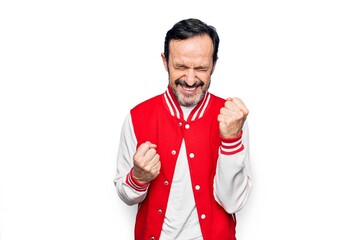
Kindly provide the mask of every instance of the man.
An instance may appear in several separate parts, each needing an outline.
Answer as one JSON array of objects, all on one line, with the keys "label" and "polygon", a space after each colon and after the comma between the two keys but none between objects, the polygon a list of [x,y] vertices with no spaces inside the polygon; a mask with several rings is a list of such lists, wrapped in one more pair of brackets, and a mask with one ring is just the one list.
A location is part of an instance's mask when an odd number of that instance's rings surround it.
[{"label": "man", "polygon": [[186,19],[177,23],[167,32],[162,60],[169,77],[169,83],[166,92],[141,103],[131,110],[123,125],[118,156],[117,174],[114,181],[120,198],[128,205],[139,204],[135,227],[135,240],[156,239],[168,240],[181,239],[228,240],[235,239],[235,213],[242,208],[248,197],[252,186],[249,169],[248,129],[246,121],[248,109],[238,97],[222,99],[208,92],[212,74],[216,65],[219,42],[219,38],[215,28],[197,19]]}]

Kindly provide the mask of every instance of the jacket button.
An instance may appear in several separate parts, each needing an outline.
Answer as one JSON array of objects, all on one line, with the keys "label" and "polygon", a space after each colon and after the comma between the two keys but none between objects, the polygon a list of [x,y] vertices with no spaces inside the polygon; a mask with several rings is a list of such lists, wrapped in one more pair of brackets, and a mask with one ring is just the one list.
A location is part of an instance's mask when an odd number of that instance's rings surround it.
[{"label": "jacket button", "polygon": [[162,213],[162,209],[160,209],[159,208],[158,213]]},{"label": "jacket button", "polygon": [[152,235],[151,240],[155,240],[155,236],[154,238]]},{"label": "jacket button", "polygon": [[180,122],[179,121],[178,126],[182,126],[182,122]]},{"label": "jacket button", "polygon": [[168,185],[170,183],[168,181],[164,181],[164,185]]},{"label": "jacket button", "polygon": [[194,153],[190,153],[189,156],[190,158],[194,158],[195,154],[194,156]]},{"label": "jacket button", "polygon": [[190,128],[190,125],[189,124],[185,124],[185,128],[188,129]]},{"label": "jacket button", "polygon": [[206,217],[205,213],[204,215],[203,213],[201,216],[201,219],[205,219]]},{"label": "jacket button", "polygon": [[195,187],[196,190],[199,190],[200,188],[199,184],[198,186],[197,184]]},{"label": "jacket button", "polygon": [[171,153],[173,154],[171,155],[174,155],[176,154],[176,151],[174,150],[173,149]]}]

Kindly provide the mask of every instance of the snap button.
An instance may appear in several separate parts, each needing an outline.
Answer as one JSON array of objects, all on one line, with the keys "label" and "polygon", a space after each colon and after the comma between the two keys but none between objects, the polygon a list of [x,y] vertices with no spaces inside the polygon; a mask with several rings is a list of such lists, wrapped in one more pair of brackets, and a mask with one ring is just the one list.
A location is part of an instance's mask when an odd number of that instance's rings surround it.
[{"label": "snap button", "polygon": [[190,158],[194,158],[195,154],[194,156],[194,153],[190,153],[189,156]]},{"label": "snap button", "polygon": [[200,188],[199,184],[198,186],[197,184],[195,187],[196,190],[199,190]]},{"label": "snap button", "polygon": [[160,209],[159,208],[158,213],[162,213],[162,210]]},{"label": "snap button", "polygon": [[176,154],[176,151],[174,150],[173,149],[171,153],[173,154],[171,155],[174,155]]},{"label": "snap button", "polygon": [[206,217],[205,213],[204,215],[203,213],[201,216],[201,219],[205,219]]},{"label": "snap button", "polygon": [[164,185],[168,185],[170,183],[168,181],[164,181]]},{"label": "snap button", "polygon": [[182,122],[180,122],[179,121],[178,126],[182,126]]},{"label": "snap button", "polygon": [[151,240],[155,240],[155,236],[154,238],[152,235]]},{"label": "snap button", "polygon": [[189,124],[185,124],[185,128],[188,129],[190,128],[190,125]]}]

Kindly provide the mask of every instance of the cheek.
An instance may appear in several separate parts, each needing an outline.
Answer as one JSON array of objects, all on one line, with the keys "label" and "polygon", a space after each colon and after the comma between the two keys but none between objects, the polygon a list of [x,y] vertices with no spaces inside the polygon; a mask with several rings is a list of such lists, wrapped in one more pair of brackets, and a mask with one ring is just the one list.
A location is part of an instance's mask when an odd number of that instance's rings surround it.
[{"label": "cheek", "polygon": [[197,75],[198,79],[199,79],[207,85],[207,83],[208,85],[211,79],[211,75],[207,73],[200,73],[198,74]]},{"label": "cheek", "polygon": [[184,74],[180,71],[170,71],[169,74],[169,78],[170,82],[173,82],[184,76]]}]

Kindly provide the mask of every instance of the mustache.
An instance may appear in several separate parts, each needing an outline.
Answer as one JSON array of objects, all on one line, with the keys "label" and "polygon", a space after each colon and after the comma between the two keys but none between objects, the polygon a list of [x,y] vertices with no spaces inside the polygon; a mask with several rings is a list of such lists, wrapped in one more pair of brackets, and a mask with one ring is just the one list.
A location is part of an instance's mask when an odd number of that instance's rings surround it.
[{"label": "mustache", "polygon": [[200,81],[196,81],[192,86],[188,85],[184,80],[177,79],[174,83],[177,85],[181,85],[180,86],[191,88],[189,87],[199,87],[204,86],[204,82]]}]

